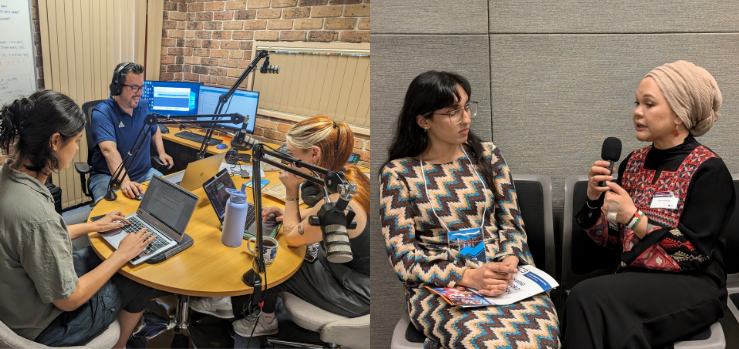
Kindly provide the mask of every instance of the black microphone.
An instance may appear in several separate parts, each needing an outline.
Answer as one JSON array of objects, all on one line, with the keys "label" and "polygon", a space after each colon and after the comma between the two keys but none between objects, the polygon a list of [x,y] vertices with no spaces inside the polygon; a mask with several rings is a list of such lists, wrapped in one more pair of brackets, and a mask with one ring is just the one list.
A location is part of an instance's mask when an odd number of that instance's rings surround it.
[{"label": "black microphone", "polygon": [[269,73],[278,74],[279,72],[279,66],[277,65],[269,65],[269,56],[267,56],[263,64],[260,69],[260,72],[263,74]]},{"label": "black microphone", "polygon": [[242,127],[236,134],[233,138],[231,142],[232,149],[241,150],[250,150],[257,144],[260,142],[248,135],[246,130],[247,124],[248,126],[249,115],[247,115],[243,123]]},{"label": "black microphone", "polygon": [[347,184],[338,186],[340,197],[338,201],[333,204],[326,195],[325,202],[316,216],[311,216],[309,220],[310,225],[320,226],[323,234],[323,242],[326,253],[327,260],[332,263],[346,263],[353,260],[353,254],[351,250],[351,245],[347,229],[356,229],[355,212],[349,208],[349,213],[345,215],[344,211],[348,209],[348,204],[357,193],[356,184],[350,182]]},{"label": "black microphone", "polygon": [[[604,140],[602,147],[601,156],[603,160],[609,161],[609,174],[613,172],[613,167],[614,163],[618,161],[620,157],[622,148],[622,144],[619,138],[613,137],[609,137]],[[597,184],[601,187],[605,187],[607,186],[605,181],[602,181]]]}]

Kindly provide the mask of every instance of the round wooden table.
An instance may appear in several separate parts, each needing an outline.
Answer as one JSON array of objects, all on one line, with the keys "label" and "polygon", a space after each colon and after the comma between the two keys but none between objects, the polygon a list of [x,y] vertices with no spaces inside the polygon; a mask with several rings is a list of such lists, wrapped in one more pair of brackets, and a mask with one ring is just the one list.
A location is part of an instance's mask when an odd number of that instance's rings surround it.
[{"label": "round wooden table", "polygon": [[[200,198],[185,233],[193,238],[194,244],[178,254],[158,264],[149,264],[145,262],[137,266],[126,264],[119,272],[125,276],[140,283],[156,289],[183,295],[206,297],[238,296],[252,293],[253,289],[242,282],[242,275],[252,268],[253,256],[248,252],[245,239],[240,247],[233,248],[224,245],[221,241],[220,223],[202,187],[192,192]],[[291,277],[301,266],[305,253],[306,247],[288,247],[284,235],[281,231],[278,235],[279,248],[274,263],[266,268],[266,276],[269,287],[275,286]],[[101,200],[91,212],[90,217],[101,215],[119,209],[125,216],[135,212],[141,201],[127,198],[119,191],[117,200],[111,201]],[[115,250],[95,232],[88,236],[93,248],[100,258],[107,259]],[[262,200],[262,207],[272,206],[284,207],[284,202],[263,195]],[[271,181],[267,186],[279,184],[279,171],[265,172],[265,178]],[[250,180],[235,176],[231,176],[237,189]],[[247,188],[247,198],[250,203],[254,202],[251,188]],[[146,191],[146,182],[143,186]]]}]

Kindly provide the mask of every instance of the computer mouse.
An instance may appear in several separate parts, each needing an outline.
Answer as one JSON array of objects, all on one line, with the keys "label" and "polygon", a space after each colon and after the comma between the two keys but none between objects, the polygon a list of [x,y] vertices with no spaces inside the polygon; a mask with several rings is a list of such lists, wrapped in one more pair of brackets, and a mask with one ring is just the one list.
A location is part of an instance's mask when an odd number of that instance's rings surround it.
[{"label": "computer mouse", "polygon": [[143,199],[143,194],[139,194],[139,195],[134,198],[134,199],[139,200],[139,201]]},{"label": "computer mouse", "polygon": [[160,124],[158,126],[161,131],[162,134],[166,134],[169,133],[169,129],[164,125]]},{"label": "computer mouse", "polygon": [[226,149],[229,147],[225,144],[221,143],[217,145],[216,148],[219,149]]}]

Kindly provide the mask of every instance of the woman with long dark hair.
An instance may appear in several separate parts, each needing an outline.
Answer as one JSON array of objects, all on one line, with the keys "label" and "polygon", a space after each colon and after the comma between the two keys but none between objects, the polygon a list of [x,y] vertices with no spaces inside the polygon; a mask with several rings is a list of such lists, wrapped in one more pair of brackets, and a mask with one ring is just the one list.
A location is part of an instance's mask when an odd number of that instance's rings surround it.
[{"label": "woman with long dark hair", "polygon": [[19,336],[50,346],[73,346],[84,345],[100,334],[118,318],[120,326],[120,337],[115,347],[124,348],[154,290],[116,273],[129,261],[140,253],[154,238],[142,228],[138,233],[126,236],[112,255],[102,262],[90,247],[73,251],[71,240],[93,232],[106,231],[124,226],[119,221],[127,221],[120,211],[111,212],[98,221],[67,226],[61,216],[55,211],[52,196],[44,184],[52,172],[68,168],[77,150],[85,123],[85,117],[78,106],[69,97],[57,92],[46,90],[37,92],[28,97],[15,100],[0,109],[0,150],[11,156],[0,168],[0,292],[0,320]]},{"label": "woman with long dark hair", "polygon": [[[477,289],[481,294],[494,297],[502,294],[511,283],[519,265],[533,265],[533,259],[526,242],[526,236],[510,172],[499,150],[494,144],[482,141],[470,129],[471,118],[477,114],[477,103],[469,100],[472,92],[468,80],[454,73],[430,71],[416,77],[408,88],[389,152],[389,157],[380,175],[381,194],[380,213],[387,252],[392,266],[405,287],[408,310],[412,324],[426,336],[425,348],[483,348],[488,347],[559,348],[559,326],[556,311],[548,295],[543,293],[510,305],[466,308],[452,306],[424,286],[443,287],[465,286]],[[457,232],[473,229],[483,252],[467,256],[449,240]]]},{"label": "woman with long dark hair", "polygon": [[[641,80],[635,94],[635,106],[632,117],[636,138],[651,145],[634,151],[621,162],[615,182],[606,162],[597,160],[588,173],[587,201],[576,217],[579,224],[597,244],[621,251],[621,262],[617,273],[586,280],[574,286],[567,300],[564,321],[565,337],[564,346],[568,348],[637,348],[664,347],[704,329],[723,316],[727,301],[726,274],[723,259],[726,248],[725,228],[735,207],[735,192],[730,173],[720,156],[694,139],[710,130],[718,118],[722,97],[716,81],[708,71],[689,62],[679,61],[656,67]],[[598,186],[599,181],[607,181],[607,187]]]}]

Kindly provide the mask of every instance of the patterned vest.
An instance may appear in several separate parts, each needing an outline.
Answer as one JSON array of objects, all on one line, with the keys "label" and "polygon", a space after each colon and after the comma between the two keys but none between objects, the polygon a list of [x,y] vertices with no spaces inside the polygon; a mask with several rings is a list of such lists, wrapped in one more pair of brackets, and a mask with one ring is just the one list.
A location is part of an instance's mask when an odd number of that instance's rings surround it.
[{"label": "patterned vest", "polygon": [[[702,163],[711,158],[719,158],[716,154],[704,146],[700,145],[693,150],[683,161],[676,171],[662,171],[657,181],[652,185],[656,171],[643,168],[646,157],[653,146],[646,147],[635,151],[630,158],[621,180],[621,185],[630,195],[637,209],[641,210],[647,217],[662,226],[672,227],[676,229],[683,211],[687,193],[693,175]],[[651,246],[644,251],[640,251],[638,257],[629,265],[639,267],[647,267],[652,269],[671,270],[681,270],[673,259],[666,256],[663,249],[657,249]],[[677,209],[650,208],[655,192],[671,191],[679,198]],[[637,238],[633,231],[622,224],[622,240],[623,252],[629,252],[634,248]]]}]

